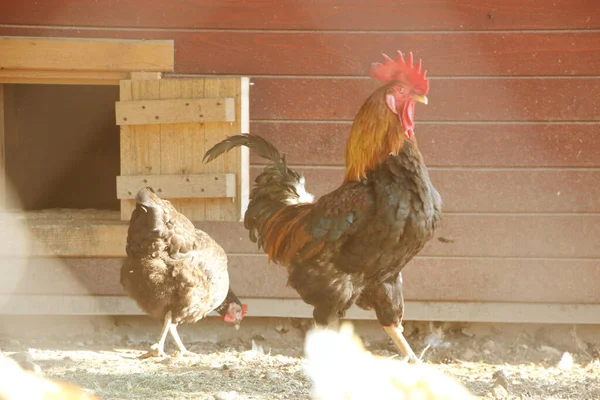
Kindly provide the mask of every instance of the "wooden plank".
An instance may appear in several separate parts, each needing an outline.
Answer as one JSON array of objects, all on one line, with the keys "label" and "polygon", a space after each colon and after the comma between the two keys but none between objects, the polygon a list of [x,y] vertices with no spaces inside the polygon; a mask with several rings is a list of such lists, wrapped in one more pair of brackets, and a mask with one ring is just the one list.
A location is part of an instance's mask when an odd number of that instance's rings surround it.
[{"label": "wooden plank", "polygon": [[68,70],[58,71],[52,71],[14,70],[0,70],[0,83],[38,84],[85,85],[118,85],[119,81],[128,77],[128,72],[112,71],[72,71]]},{"label": "wooden plank", "polygon": [[[160,175],[161,139],[160,125],[145,125],[129,126],[125,125],[120,127],[120,168],[122,176],[139,175]],[[125,80],[120,82],[120,101],[153,100],[160,99],[160,80]],[[135,201],[123,199],[121,203],[121,218],[128,221],[135,207]]]},{"label": "wooden plank", "polygon": [[0,210],[5,209],[6,205],[6,198],[7,194],[6,181],[5,154],[5,115],[4,108],[5,110],[4,91],[4,85],[0,83]]},{"label": "wooden plank", "polygon": [[[409,300],[428,301],[463,301],[496,302],[509,301],[529,303],[557,303],[600,304],[600,293],[597,289],[597,278],[600,278],[600,259],[581,260],[496,258],[475,258],[416,257],[403,271],[405,298]],[[267,263],[267,256],[229,255],[229,268],[232,287],[239,296],[257,298],[299,298],[298,294],[287,285],[287,274],[284,268]],[[115,265],[113,275],[117,276],[119,265]],[[97,294],[123,294],[103,291]]]},{"label": "wooden plank", "polygon": [[[201,164],[196,162],[196,142],[204,142],[205,124],[201,123],[187,124],[161,125],[161,168],[162,174],[185,174],[190,172],[197,173],[203,173],[202,169],[197,167]],[[166,81],[161,84],[161,99],[170,99],[204,97],[204,80],[194,80],[185,81],[179,80]],[[173,205],[182,213],[192,220],[201,220],[206,218],[206,201],[198,199],[177,199],[171,198]]]},{"label": "wooden plank", "polygon": [[[459,34],[449,34],[445,32],[388,32],[384,33],[344,32],[291,32],[217,31],[111,30],[102,29],[38,28],[0,27],[0,35],[62,37],[166,40],[171,38],[177,42],[177,51],[175,55],[175,72],[188,74],[275,75],[366,76],[371,62],[380,60],[381,51],[392,55],[402,43],[411,43],[404,51],[414,51],[418,57],[422,58],[430,76],[597,76],[600,63],[600,33],[596,31],[467,32]],[[136,58],[136,65],[127,70],[166,70],[164,66],[142,69]],[[105,54],[99,53],[105,69],[112,64]]]},{"label": "wooden plank", "polygon": [[[596,238],[600,236],[600,214],[445,214],[434,239],[427,244],[420,255],[424,256],[469,257],[570,258],[600,258],[600,247],[596,246]],[[38,213],[28,213],[18,218],[24,218],[31,233],[39,243],[32,245],[29,254],[36,256],[54,255],[68,257],[123,257],[125,253],[125,243],[128,224],[118,219],[118,213],[101,213],[111,218],[74,218],[64,211],[53,218],[40,218]],[[209,234],[230,254],[261,254],[254,243],[249,241],[247,232],[240,222],[201,221],[195,225]],[[15,218],[14,215],[0,216],[0,234],[4,233],[6,240],[6,256],[20,255],[19,250],[14,254],[11,249],[19,249],[21,245],[18,238],[10,236],[10,225],[5,222],[4,218]]]},{"label": "wooden plank", "polygon": [[312,2],[297,0],[282,2],[275,0],[252,2],[241,0],[232,0],[225,2],[217,0],[196,0],[168,3],[158,0],[118,2],[108,8],[93,0],[80,0],[76,3],[65,3],[60,0],[23,1],[5,4],[0,19],[1,24],[84,27],[141,28],[235,29],[320,30],[457,30],[548,29],[600,29],[600,15],[594,1],[578,0],[549,2],[545,0],[507,0],[500,2],[496,0],[441,2],[437,0],[406,0],[399,4],[391,0],[374,0],[367,3],[360,0],[347,0],[343,2],[332,0],[323,0]]},{"label": "wooden plank", "polygon": [[[575,124],[559,125],[551,123],[543,124],[443,124],[427,122],[417,123],[416,137],[428,167],[600,167],[600,123],[580,125]],[[347,122],[329,123],[252,121],[251,130],[272,142],[286,157],[290,164],[315,165],[343,165],[345,146],[351,125]],[[251,164],[265,164],[265,160],[251,154]],[[493,149],[496,151],[482,151],[482,149]],[[565,134],[565,128],[569,133]]]},{"label": "wooden plank", "polygon": [[[406,301],[405,306],[405,320],[481,322],[579,324],[600,324],[600,305],[560,304],[490,303],[442,302],[424,302]],[[144,315],[132,299],[121,296],[103,296],[99,297],[89,296],[14,296],[0,295],[0,314],[5,315]],[[312,308],[300,300],[284,299],[262,299],[240,298],[249,308],[249,313],[246,317],[312,318]],[[353,320],[375,320],[374,313],[353,307],[347,312],[346,319]],[[210,316],[217,316],[213,311]]]},{"label": "wooden plank", "polygon": [[[222,203],[212,199],[206,199],[206,220],[220,220],[225,221],[242,220],[247,206],[249,189],[249,168],[248,163],[249,157],[247,147],[241,147],[227,153],[210,163],[204,164],[203,170],[207,173],[219,173],[237,171],[236,177],[237,181],[236,190],[238,194],[229,207],[224,207]],[[205,97],[233,96],[235,99],[236,115],[240,115],[234,123],[207,123],[205,127],[204,144],[206,149],[210,148],[228,136],[238,134],[249,128],[249,78],[243,77],[239,79],[205,79]],[[197,154],[198,160],[202,158],[203,154]]]},{"label": "wooden plank", "polygon": [[205,98],[201,99],[178,99],[168,100],[138,101],[116,102],[116,117],[117,125],[158,124],[188,123],[199,122],[231,122],[235,121],[235,106],[233,98]]},{"label": "wooden plank", "polygon": [[[597,289],[597,283],[600,276],[600,259],[580,259],[570,260],[552,259],[418,257],[403,270],[406,299],[424,301],[465,301],[500,302],[509,300],[514,302],[600,304],[600,293]],[[0,293],[10,294],[83,295],[126,295],[118,281],[123,258],[32,258],[23,263],[11,263],[10,267],[3,267],[3,280],[0,284]],[[284,268],[268,263],[265,255],[243,255],[229,254],[229,269],[232,287],[238,296],[257,298],[299,298],[298,294],[287,285],[287,274]]]},{"label": "wooden plank", "polygon": [[[600,237],[600,214],[544,214],[540,215],[530,214],[444,214],[440,228],[436,233],[435,238],[429,242],[420,254],[424,256],[489,257],[563,258],[589,258],[600,257],[600,248],[595,245],[597,237]],[[219,223],[206,221],[198,226],[208,233],[230,253],[258,253],[257,246],[248,240],[248,234],[241,223]],[[440,236],[453,242],[447,243],[438,240]]]},{"label": "wooden plank", "polygon": [[[577,304],[535,304],[508,302],[494,303],[462,302],[432,302],[406,301],[404,320],[409,321],[446,321],[479,322],[527,323],[594,324],[600,321],[600,306],[596,304],[585,305]],[[312,318],[312,308],[300,300],[272,299],[250,299],[242,299],[249,307],[250,312],[248,316]],[[374,312],[362,310],[357,307],[352,307],[346,315],[346,319],[355,320],[375,320]]]},{"label": "wooden plank", "polygon": [[[374,33],[366,35],[362,33],[305,33],[203,32],[199,33],[183,33],[175,36],[178,48],[175,71],[179,73],[200,74],[264,75],[282,75],[365,76],[371,63],[380,59],[380,53],[394,54],[401,44],[411,47],[399,50],[415,52],[415,56],[423,59],[424,66],[432,76],[519,76],[598,75],[600,62],[600,32],[533,32],[492,34],[488,33],[467,33],[455,35],[444,33]],[[197,52],[198,41],[202,42],[203,52]],[[208,60],[204,54],[212,54]]]},{"label": "wooden plank", "polygon": [[117,198],[122,199],[134,199],[138,191],[143,187],[150,187],[154,188],[161,198],[233,198],[236,194],[236,183],[235,174],[197,174],[193,175],[157,175],[135,176],[117,176]]},{"label": "wooden plank", "polygon": [[[600,121],[600,113],[595,99],[600,97],[600,79],[594,78],[516,79],[505,78],[491,79],[431,79],[428,105],[417,105],[415,112],[417,136],[420,128],[420,122],[431,121],[495,121]],[[362,104],[378,85],[374,80],[366,79],[269,78],[253,78],[251,104],[252,120],[352,120]],[[563,131],[566,126],[559,126]]]},{"label": "wooden plank", "polygon": [[[600,184],[600,170],[563,170],[559,169],[545,170],[519,169],[439,169],[430,167],[430,175],[433,183],[442,196],[444,212],[499,213],[600,213]],[[323,167],[318,169],[310,168],[295,168],[305,176],[307,188],[311,193],[319,197],[336,189],[343,180],[343,167]],[[262,171],[264,166],[251,166],[251,178],[252,182]]]},{"label": "wooden plank", "polygon": [[15,70],[53,70],[98,71],[173,71],[174,42],[170,40],[133,40],[66,38],[54,38],[0,37],[0,69]]},{"label": "wooden plank", "polygon": [[161,79],[162,77],[162,72],[144,72],[137,71],[135,72],[131,72],[129,78],[129,79],[134,80],[148,80]]}]

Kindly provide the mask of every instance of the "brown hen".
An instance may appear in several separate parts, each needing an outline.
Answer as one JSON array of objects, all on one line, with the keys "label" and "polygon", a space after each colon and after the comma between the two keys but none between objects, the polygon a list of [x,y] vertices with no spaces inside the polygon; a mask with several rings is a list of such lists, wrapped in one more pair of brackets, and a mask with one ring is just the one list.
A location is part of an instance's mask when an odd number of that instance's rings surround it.
[{"label": "brown hen", "polygon": [[132,214],[128,231],[126,252],[127,257],[122,267],[120,281],[125,290],[149,316],[164,321],[159,341],[142,357],[165,356],[164,344],[169,331],[179,348],[180,356],[188,353],[177,332],[177,326],[182,323],[195,323],[215,309],[228,322],[234,323],[237,329],[247,310],[247,306],[242,304],[230,288],[226,253],[208,234],[195,228],[191,221],[177,211],[168,200],[160,199],[151,188],[143,188],[136,194],[136,207]]}]

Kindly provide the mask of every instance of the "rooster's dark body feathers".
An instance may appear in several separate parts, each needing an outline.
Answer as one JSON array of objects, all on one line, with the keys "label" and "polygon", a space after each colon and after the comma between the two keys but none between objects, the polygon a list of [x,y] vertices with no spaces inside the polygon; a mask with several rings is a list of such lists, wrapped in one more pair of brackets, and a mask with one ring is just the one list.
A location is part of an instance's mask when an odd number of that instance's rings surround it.
[{"label": "rooster's dark body feathers", "polygon": [[287,267],[289,275],[288,284],[297,291],[305,302],[314,306],[314,316],[317,323],[325,324],[343,315],[354,302],[362,308],[375,310],[382,326],[397,323],[402,315],[402,288],[400,271],[423,247],[433,234],[441,213],[441,198],[431,183],[414,138],[406,141],[401,151],[370,172],[365,180],[347,182],[315,202],[305,202],[304,177],[287,167],[285,161],[269,142],[256,135],[239,135],[228,139],[207,152],[206,158],[210,160],[231,148],[248,144],[260,154],[269,154],[268,159],[273,162],[257,177],[244,222],[252,239],[275,261]]}]

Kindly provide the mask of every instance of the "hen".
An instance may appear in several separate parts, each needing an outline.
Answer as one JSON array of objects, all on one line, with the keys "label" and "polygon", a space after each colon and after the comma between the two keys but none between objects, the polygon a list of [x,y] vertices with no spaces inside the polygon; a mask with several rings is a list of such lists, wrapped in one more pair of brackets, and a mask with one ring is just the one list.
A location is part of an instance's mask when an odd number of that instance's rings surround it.
[{"label": "hen", "polygon": [[132,214],[128,231],[126,251],[127,257],[122,267],[120,281],[125,290],[148,315],[164,321],[159,341],[142,357],[165,356],[164,344],[169,331],[178,346],[181,355],[188,353],[177,332],[177,326],[182,323],[195,323],[215,309],[225,321],[234,323],[237,329],[247,310],[247,305],[242,304],[229,287],[229,279],[226,253],[208,234],[196,228],[185,216],[176,211],[169,201],[161,199],[149,188],[143,188],[136,194],[136,207]]},{"label": "hen", "polygon": [[386,56],[384,64],[374,63],[371,68],[371,76],[385,83],[364,102],[354,120],[346,149],[345,178],[340,187],[316,201],[306,192],[304,177],[288,167],[285,159],[272,144],[257,135],[240,135],[231,137],[217,144],[204,155],[207,162],[236,147],[246,146],[271,162],[256,179],[244,221],[252,240],[269,255],[269,259],[287,267],[289,285],[296,290],[304,301],[314,307],[313,316],[318,325],[326,325],[342,317],[354,302],[363,309],[374,309],[379,322],[405,355],[413,362],[419,361],[403,336],[401,324],[404,306],[401,270],[424,246],[432,236],[441,215],[441,197],[432,185],[414,135],[414,102],[426,103],[429,84],[425,72],[421,72],[421,61],[414,67],[412,52],[406,63],[400,51],[395,61]]},{"label": "hen", "polygon": [[312,398],[316,400],[368,400],[376,398],[385,399],[397,399],[466,400],[474,398],[463,385],[428,365],[408,365],[395,360],[371,355],[364,347],[361,341],[354,333],[351,324],[344,323],[338,332],[330,330],[314,329],[307,333],[305,344],[306,365],[305,370],[312,383]]}]

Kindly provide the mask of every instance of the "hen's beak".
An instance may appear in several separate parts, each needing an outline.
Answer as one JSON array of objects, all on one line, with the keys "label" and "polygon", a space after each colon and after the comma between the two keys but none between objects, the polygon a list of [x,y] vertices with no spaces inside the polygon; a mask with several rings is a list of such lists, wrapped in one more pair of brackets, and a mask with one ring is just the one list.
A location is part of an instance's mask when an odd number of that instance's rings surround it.
[{"label": "hen's beak", "polygon": [[238,330],[239,332],[240,326],[239,322],[238,324],[237,322],[234,326],[237,332]]},{"label": "hen's beak", "polygon": [[419,95],[415,94],[414,96],[413,94],[413,99],[415,102],[419,102],[424,104],[428,104],[428,98],[424,95]]}]

